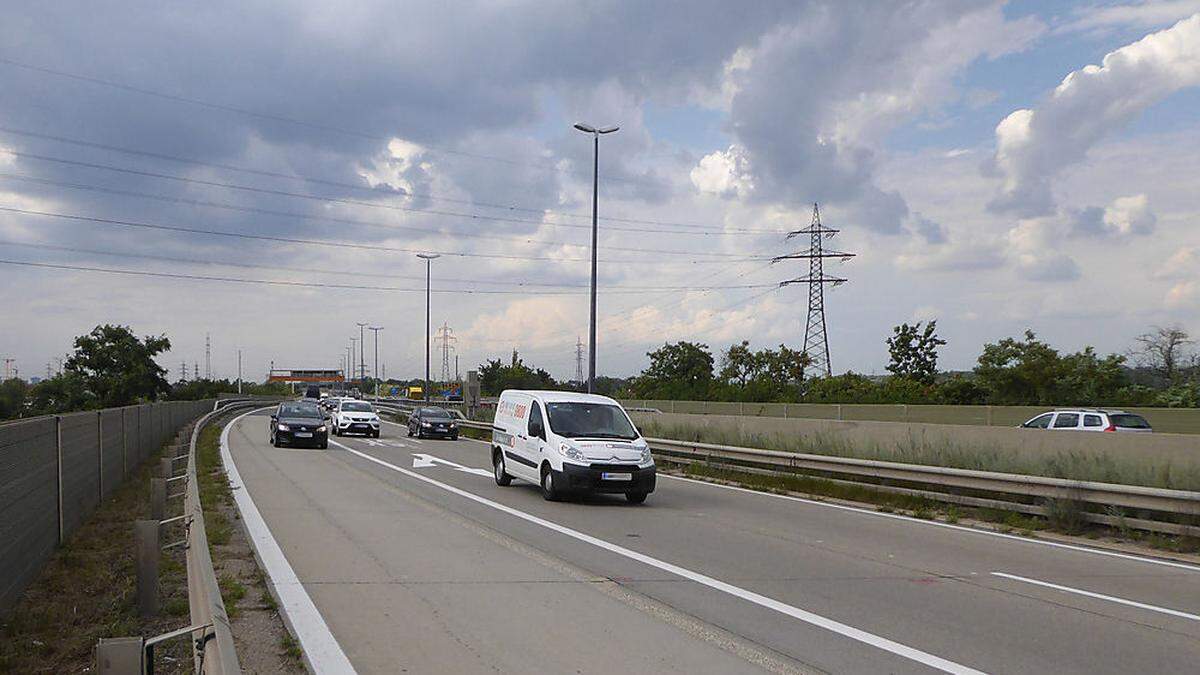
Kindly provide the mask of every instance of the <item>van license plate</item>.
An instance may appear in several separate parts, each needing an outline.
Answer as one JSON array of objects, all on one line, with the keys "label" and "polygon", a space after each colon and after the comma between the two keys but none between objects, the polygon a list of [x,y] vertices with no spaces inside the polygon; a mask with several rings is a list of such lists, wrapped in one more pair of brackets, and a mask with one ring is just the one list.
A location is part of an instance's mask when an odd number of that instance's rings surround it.
[{"label": "van license plate", "polygon": [[627,481],[632,480],[632,473],[608,473],[606,472],[601,474],[602,480],[612,480]]},{"label": "van license plate", "polygon": [[294,435],[298,438],[310,438],[312,437],[312,433],[310,432],[296,432]]}]

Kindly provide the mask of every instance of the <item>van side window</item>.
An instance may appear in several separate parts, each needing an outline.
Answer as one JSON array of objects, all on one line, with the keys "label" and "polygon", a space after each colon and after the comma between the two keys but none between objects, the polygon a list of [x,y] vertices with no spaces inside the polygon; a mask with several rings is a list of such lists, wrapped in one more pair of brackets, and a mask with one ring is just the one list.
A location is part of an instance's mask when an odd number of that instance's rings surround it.
[{"label": "van side window", "polygon": [[541,427],[543,436],[545,427],[540,405],[536,402],[532,402],[527,430],[530,436],[534,436],[535,435],[532,430],[535,425]]}]

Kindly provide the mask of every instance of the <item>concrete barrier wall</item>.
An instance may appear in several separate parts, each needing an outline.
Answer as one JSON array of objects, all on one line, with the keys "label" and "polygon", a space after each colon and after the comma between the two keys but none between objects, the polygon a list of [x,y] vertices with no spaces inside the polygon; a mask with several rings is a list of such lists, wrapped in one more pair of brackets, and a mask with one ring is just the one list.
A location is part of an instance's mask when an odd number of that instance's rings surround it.
[{"label": "concrete barrier wall", "polygon": [[[651,436],[664,431],[712,430],[730,444],[757,442],[753,447],[771,446],[828,454],[914,461],[924,457],[944,455],[955,461],[969,463],[972,454],[980,458],[976,466],[961,467],[991,470],[1017,470],[1014,465],[1055,468],[1063,465],[1090,462],[1095,471],[1113,473],[1126,479],[1109,481],[1139,484],[1158,484],[1157,474],[1174,476],[1176,481],[1200,480],[1200,439],[1188,434],[1067,432],[998,427],[892,422],[856,421],[668,413],[632,413],[630,417]],[[686,434],[680,433],[664,437],[677,438]],[[1088,479],[1106,479],[1105,474]]]},{"label": "concrete barrier wall", "polygon": [[186,423],[212,409],[213,400],[168,402],[19,420],[0,426],[0,617],[6,612],[37,575],[57,547],[85,522],[103,500]]}]

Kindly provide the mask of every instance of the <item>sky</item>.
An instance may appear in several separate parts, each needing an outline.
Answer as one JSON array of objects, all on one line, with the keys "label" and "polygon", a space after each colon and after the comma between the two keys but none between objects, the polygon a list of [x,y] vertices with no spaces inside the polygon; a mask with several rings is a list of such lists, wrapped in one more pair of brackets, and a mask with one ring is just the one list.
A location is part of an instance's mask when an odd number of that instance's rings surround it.
[{"label": "sky", "polygon": [[[593,144],[573,123],[621,127],[599,140],[598,374],[628,377],[644,369],[650,349],[679,340],[703,342],[716,352],[744,339],[756,347],[801,346],[808,297],[804,286],[778,284],[808,274],[805,261],[770,259],[802,248],[785,234],[809,225],[815,201],[825,225],[841,231],[825,245],[857,256],[827,262],[826,273],[850,280],[825,292],[833,371],[883,374],[893,325],[937,319],[943,369],[970,369],[985,343],[1032,330],[1063,351],[1124,352],[1153,325],[1176,325],[1200,335],[1200,0],[1126,2],[640,2],[453,1],[352,3],[124,3],[97,12],[93,3],[39,3],[5,10],[0,29],[0,354],[26,377],[55,369],[74,338],[105,322],[129,325],[139,335],[168,335],[173,348],[159,360],[171,373],[204,371],[207,334],[214,377],[235,377],[239,349],[246,379],[261,380],[271,368],[339,368],[360,322],[379,327],[379,361],[388,376],[414,378],[425,369],[425,252],[441,254],[431,265],[431,325],[450,327],[461,372],[512,353],[564,380],[575,377],[577,339],[587,343]],[[366,332],[368,371],[375,367],[373,334]],[[434,344],[433,377],[441,373],[442,351]]]}]

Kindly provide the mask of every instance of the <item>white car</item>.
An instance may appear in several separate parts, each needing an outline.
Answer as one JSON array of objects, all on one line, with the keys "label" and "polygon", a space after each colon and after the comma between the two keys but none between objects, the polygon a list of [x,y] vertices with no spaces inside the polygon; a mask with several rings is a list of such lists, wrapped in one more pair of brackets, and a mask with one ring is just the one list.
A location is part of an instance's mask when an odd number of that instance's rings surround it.
[{"label": "white car", "polygon": [[342,435],[348,433],[361,433],[375,438],[379,438],[381,424],[380,419],[374,408],[370,403],[353,399],[343,398],[337,402],[331,413],[330,427],[334,435]]},{"label": "white car", "polygon": [[509,485],[514,477],[540,485],[544,498],[553,502],[572,492],[581,491],[624,494],[630,503],[641,504],[656,487],[656,470],[649,446],[620,405],[609,397],[571,392],[507,390],[501,393],[493,423],[492,458],[496,483],[502,486]]},{"label": "white car", "polygon": [[1023,423],[1021,428],[1044,429],[1059,431],[1073,430],[1078,431],[1113,432],[1151,432],[1152,428],[1146,419],[1140,415],[1119,410],[1083,409],[1065,409],[1041,414]]}]

